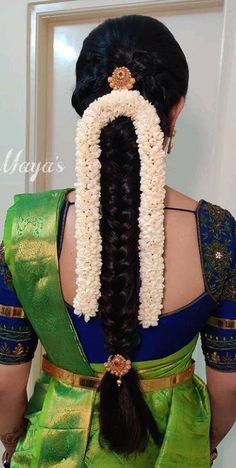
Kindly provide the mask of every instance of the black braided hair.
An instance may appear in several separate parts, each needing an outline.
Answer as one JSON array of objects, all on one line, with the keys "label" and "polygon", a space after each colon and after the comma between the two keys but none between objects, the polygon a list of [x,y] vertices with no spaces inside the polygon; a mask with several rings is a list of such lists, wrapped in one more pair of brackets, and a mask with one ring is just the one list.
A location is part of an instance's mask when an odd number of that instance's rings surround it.
[{"label": "black braided hair", "polygon": [[[134,128],[130,119],[121,116],[108,124],[101,132],[101,202],[102,216],[100,225],[102,240],[101,296],[99,302],[99,312],[103,326],[105,347],[108,355],[121,354],[126,358],[131,358],[139,339],[139,327],[137,318],[139,303],[136,287],[138,266],[138,244],[139,232],[138,219],[140,200],[140,163]],[[107,20],[94,29],[85,40],[76,65],[76,86],[72,98],[72,105],[80,116],[93,100],[111,91],[107,79],[116,67],[123,66],[128,67],[136,81],[133,89],[137,90],[154,105],[160,118],[162,131],[168,136],[170,131],[170,109],[187,93],[189,73],[186,59],[178,43],[164,24],[154,18],[138,15],[131,15]],[[137,372],[133,368],[123,377],[121,387],[117,386],[116,378],[108,372],[105,373],[100,386],[100,443],[103,447],[105,443],[112,450],[126,456],[132,453],[144,451],[151,435],[157,445],[162,438],[155,419],[145,401],[145,397],[140,388]]]}]

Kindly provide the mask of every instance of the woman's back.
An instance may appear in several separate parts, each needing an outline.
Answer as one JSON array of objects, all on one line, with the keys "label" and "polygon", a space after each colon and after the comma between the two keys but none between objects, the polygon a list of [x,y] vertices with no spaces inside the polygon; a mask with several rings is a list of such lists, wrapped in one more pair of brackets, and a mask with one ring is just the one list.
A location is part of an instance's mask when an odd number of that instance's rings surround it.
[{"label": "woman's back", "polygon": [[[201,261],[200,244],[197,213],[198,207],[200,203],[168,187],[167,190],[165,204],[166,208],[165,213],[165,291],[163,303],[163,313],[168,313],[184,307],[203,294],[205,290],[204,277]],[[76,249],[74,232],[75,230],[75,210],[73,204],[68,211],[65,222],[62,248],[60,258],[60,273],[62,289],[65,300],[68,304],[72,304],[76,289],[75,276],[75,267]],[[72,192],[67,197],[69,201],[74,202],[74,193]]]},{"label": "woman's back", "polygon": [[[198,332],[204,330],[208,333],[206,325],[211,314],[218,314],[217,303],[223,291],[223,287],[234,249],[234,245],[232,241],[233,223],[226,211],[204,200],[196,201],[168,187],[166,192],[165,227],[165,283],[164,306],[158,326],[146,328],[139,326],[140,341],[131,355],[132,361],[142,361],[161,358],[176,352],[192,340]],[[74,228],[75,219],[74,204],[74,193],[70,192],[67,196],[61,215],[58,237],[58,253],[60,270],[61,286],[68,313],[79,337],[88,360],[93,363],[103,363],[106,358],[101,320],[98,316],[93,318],[87,323],[82,317],[74,314],[73,299],[75,292],[75,251]],[[137,295],[141,284],[138,258],[135,278]],[[205,340],[203,336],[203,345],[206,358],[209,348],[204,346]],[[213,267],[216,274],[214,279],[212,275]],[[233,293],[229,291],[228,295],[229,299]],[[219,232],[213,230],[217,226]]]}]

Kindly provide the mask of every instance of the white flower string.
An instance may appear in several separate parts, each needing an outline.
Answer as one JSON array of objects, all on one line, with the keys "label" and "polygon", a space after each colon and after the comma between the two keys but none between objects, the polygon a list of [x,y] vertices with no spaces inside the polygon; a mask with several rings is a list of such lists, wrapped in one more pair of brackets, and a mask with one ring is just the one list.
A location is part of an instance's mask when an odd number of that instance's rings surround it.
[{"label": "white flower string", "polygon": [[138,316],[139,321],[145,328],[157,325],[163,307],[162,302],[164,290],[164,215],[166,154],[163,148],[164,135],[160,127],[160,120],[154,106],[136,90],[120,89],[114,90],[92,102],[85,111],[82,118],[78,121],[75,141],[76,145],[76,173],[75,194],[75,208],[76,218],[75,233],[77,254],[76,261],[76,293],[73,303],[75,315],[83,316],[86,322],[98,313],[98,302],[101,292],[101,286],[100,279],[102,263],[101,257],[102,247],[102,240],[100,232],[100,171],[101,165],[99,158],[101,153],[100,140],[101,129],[119,116],[129,117],[133,122],[137,138],[137,142],[140,159],[140,184],[141,196],[139,210],[139,226],[140,232],[138,245],[140,264],[140,302]]}]

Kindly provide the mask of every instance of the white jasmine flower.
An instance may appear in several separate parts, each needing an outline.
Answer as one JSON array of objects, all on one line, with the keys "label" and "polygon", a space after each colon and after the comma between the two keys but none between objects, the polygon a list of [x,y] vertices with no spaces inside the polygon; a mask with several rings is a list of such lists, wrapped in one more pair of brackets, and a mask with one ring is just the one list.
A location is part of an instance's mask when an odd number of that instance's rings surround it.
[{"label": "white jasmine flower", "polygon": [[141,165],[140,167],[141,195],[139,210],[139,225],[140,233],[138,246],[140,262],[140,304],[138,318],[143,327],[156,326],[161,313],[164,288],[164,210],[165,188],[165,153],[163,147],[163,134],[160,127],[160,120],[153,105],[147,101],[137,90],[118,89],[93,101],[85,111],[83,117],[78,122],[75,141],[76,145],[76,170],[75,197],[76,221],[75,232],[77,253],[76,260],[76,294],[73,302],[75,314],[84,316],[86,323],[91,317],[96,316],[101,289],[100,279],[102,263],[101,259],[102,243],[100,232],[100,220],[101,216],[100,199],[100,171],[101,165],[99,158],[101,153],[100,142],[101,129],[116,118],[122,115],[132,119],[136,133]]}]

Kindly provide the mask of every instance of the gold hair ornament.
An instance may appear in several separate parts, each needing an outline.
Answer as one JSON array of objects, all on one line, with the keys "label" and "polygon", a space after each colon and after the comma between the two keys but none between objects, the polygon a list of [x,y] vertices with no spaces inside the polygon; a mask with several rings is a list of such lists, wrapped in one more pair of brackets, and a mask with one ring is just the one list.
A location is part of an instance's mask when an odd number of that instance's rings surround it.
[{"label": "gold hair ornament", "polygon": [[122,382],[121,377],[122,377],[128,373],[131,368],[131,361],[127,359],[125,359],[122,355],[118,354],[110,355],[106,363],[104,363],[106,370],[116,377],[118,377],[117,381],[117,385],[120,386]]},{"label": "gold hair ornament", "polygon": [[[76,254],[76,294],[73,301],[74,313],[79,316],[83,315],[86,322],[92,317],[96,316],[98,311],[98,302],[101,294],[102,240],[100,232],[100,220],[102,215],[100,203],[101,194],[100,179],[101,164],[100,159],[101,150],[100,141],[101,130],[110,122],[120,116],[126,116],[132,120],[137,138],[137,143],[140,159],[140,190],[141,194],[138,220],[140,232],[138,246],[140,265],[140,285],[138,319],[141,325],[145,328],[157,325],[163,306],[162,302],[164,293],[164,217],[166,154],[163,148],[164,136],[160,126],[160,119],[154,106],[136,90],[129,90],[134,78],[127,73],[126,78],[126,90],[124,79],[121,88],[115,89],[92,102],[84,112],[83,117],[78,120],[75,142],[76,143],[75,222]],[[115,79],[118,70],[114,70],[109,85],[115,86]]]},{"label": "gold hair ornament", "polygon": [[109,76],[107,80],[108,80],[109,86],[113,89],[117,90],[118,89],[132,89],[134,84],[136,80],[132,76],[130,71],[127,67],[121,66],[123,67],[116,67],[111,76]]}]

